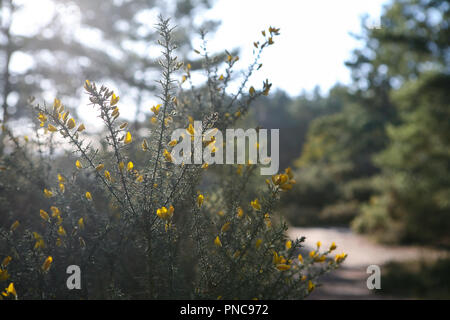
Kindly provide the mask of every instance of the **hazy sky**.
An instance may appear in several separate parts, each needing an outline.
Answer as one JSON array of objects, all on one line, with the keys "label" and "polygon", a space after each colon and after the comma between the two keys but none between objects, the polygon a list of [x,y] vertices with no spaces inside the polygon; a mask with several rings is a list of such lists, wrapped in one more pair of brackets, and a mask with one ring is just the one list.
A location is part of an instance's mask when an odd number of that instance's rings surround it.
[{"label": "hazy sky", "polygon": [[[280,28],[281,35],[275,38],[275,44],[267,49],[262,58],[263,66],[248,84],[260,88],[263,82],[267,77],[273,84],[273,89],[280,88],[295,96],[304,90],[310,91],[318,84],[324,93],[337,82],[346,83],[350,82],[350,73],[343,63],[351,57],[351,51],[361,45],[349,33],[360,33],[360,17],[367,13],[375,22],[379,18],[383,5],[390,0],[216,0],[214,7],[201,17],[197,18],[199,24],[203,18],[219,20],[221,24],[216,33],[208,36],[208,49],[213,52],[228,49],[240,48],[240,59],[235,66],[244,70],[252,60],[253,42],[262,39],[261,30],[266,29],[270,26]],[[49,0],[17,0],[17,2],[26,4],[28,9],[23,14],[20,24],[13,25],[16,33],[32,33],[36,26],[48,20],[52,15],[53,9]],[[14,70],[26,69],[33,59],[18,55],[12,62]],[[123,117],[132,119],[134,115],[133,101],[123,100],[131,107],[122,113]],[[95,110],[83,110],[86,118],[95,118]],[[193,43],[199,48],[199,37]],[[69,12],[67,19],[72,19]],[[156,22],[156,11],[153,16]]]},{"label": "hazy sky", "polygon": [[255,79],[258,85],[267,77],[272,81],[274,88],[282,88],[292,95],[298,95],[303,89],[312,90],[317,84],[325,91],[338,81],[346,83],[350,80],[350,74],[344,63],[351,55],[351,50],[360,45],[355,39],[350,36],[348,32],[359,33],[360,29],[360,17],[366,13],[375,20],[379,18],[383,4],[388,3],[387,0],[248,0],[217,0],[215,7],[206,16],[223,21],[220,27],[209,44],[210,48],[219,50],[225,48],[241,47],[241,66],[244,67],[251,57],[253,46],[253,42],[261,37],[260,31],[270,25],[281,28],[281,35],[275,39],[275,45],[269,48],[263,57],[264,66],[260,73]]}]

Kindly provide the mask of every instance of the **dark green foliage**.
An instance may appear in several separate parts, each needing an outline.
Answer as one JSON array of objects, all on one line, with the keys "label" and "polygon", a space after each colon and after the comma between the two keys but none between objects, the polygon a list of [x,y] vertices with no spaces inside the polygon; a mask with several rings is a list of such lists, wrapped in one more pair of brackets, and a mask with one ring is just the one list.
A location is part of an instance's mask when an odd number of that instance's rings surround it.
[{"label": "dark green foliage", "polygon": [[424,261],[414,261],[390,263],[383,267],[382,290],[376,292],[380,294],[385,294],[389,296],[401,296],[406,298],[419,299],[450,299],[450,278],[448,270],[450,269],[450,260],[443,258],[434,262]]},{"label": "dark green foliage", "polygon": [[[341,111],[331,110],[311,123],[301,157],[297,160],[298,172],[297,198],[292,197],[309,216],[315,216],[312,223],[347,223],[356,216],[352,224],[359,231],[377,235],[380,240],[388,242],[415,241],[449,245],[448,233],[450,229],[449,186],[450,177],[449,114],[449,17],[450,7],[447,1],[409,0],[399,0],[387,5],[382,16],[380,29],[366,29],[359,39],[365,43],[364,48],[355,50],[352,58],[347,64],[351,69],[354,81],[347,90],[348,96]],[[292,216],[291,221],[306,223],[310,219]]]}]

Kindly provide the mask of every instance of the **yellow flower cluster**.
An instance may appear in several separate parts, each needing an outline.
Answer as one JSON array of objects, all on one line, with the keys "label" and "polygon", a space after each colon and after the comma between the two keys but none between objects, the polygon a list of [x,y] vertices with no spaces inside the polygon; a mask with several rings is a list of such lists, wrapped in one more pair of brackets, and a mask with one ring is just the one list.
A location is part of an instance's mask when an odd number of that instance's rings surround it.
[{"label": "yellow flower cluster", "polygon": [[167,208],[164,206],[158,209],[157,209],[156,213],[158,217],[164,221],[165,221],[165,229],[166,233],[167,231],[172,225],[171,220],[173,216],[174,210],[174,208],[171,204],[169,208]]},{"label": "yellow flower cluster", "polygon": [[[285,168],[285,173],[277,174],[272,176],[272,182],[274,186],[283,191],[286,191],[292,189],[293,185],[297,182],[293,179],[293,175],[291,169],[292,168],[287,168],[286,170]],[[270,181],[265,181],[268,182],[270,185]]]},{"label": "yellow flower cluster", "polygon": [[65,178],[60,174],[58,174],[58,181],[60,192],[63,193],[65,192]]},{"label": "yellow flower cluster", "polygon": [[163,155],[168,162],[173,162],[173,159],[170,153],[167,149],[164,149],[163,154]]},{"label": "yellow flower cluster", "polygon": [[[66,110],[59,99],[55,98],[53,105],[52,117],[61,124],[67,128],[65,129],[71,130],[75,128],[77,122],[73,118],[69,118],[70,112]],[[46,115],[41,112],[38,115],[38,119],[40,122],[40,127],[44,127],[48,119]],[[49,123],[45,131],[52,132],[56,132],[59,130],[53,125]],[[81,124],[76,131],[81,132],[85,130],[84,124]]]},{"label": "yellow flower cluster", "polygon": [[6,268],[9,264],[11,262],[12,258],[11,256],[8,256],[4,258],[0,266],[0,281],[6,281],[10,276]]},{"label": "yellow flower cluster", "polygon": [[197,203],[199,208],[201,207],[204,201],[204,196],[201,194],[199,194],[197,198]]},{"label": "yellow flower cluster", "polygon": [[273,262],[276,268],[281,271],[286,271],[290,269],[291,269],[292,260],[288,260],[286,259],[281,255],[280,255],[275,251],[273,251]]},{"label": "yellow flower cluster", "polygon": [[124,144],[128,144],[132,142],[132,136],[130,132],[127,132],[124,139]]},{"label": "yellow flower cluster", "polygon": [[217,236],[214,241],[214,244],[218,247],[222,247],[222,243],[219,237],[220,236]]},{"label": "yellow flower cluster", "polygon": [[53,261],[53,258],[50,256],[48,256],[44,262],[41,268],[44,273],[45,273],[46,271],[47,273],[50,268]]},{"label": "yellow flower cluster", "polygon": [[11,282],[7,288],[6,287],[4,292],[2,292],[2,296],[7,297],[11,295],[15,298],[17,299],[17,293],[15,289],[14,284]]},{"label": "yellow flower cluster", "polygon": [[33,232],[33,237],[35,238],[36,242],[34,248],[36,250],[40,249],[44,249],[45,247],[45,243],[41,235],[36,232]]},{"label": "yellow flower cluster", "polygon": [[253,208],[258,211],[262,210],[261,209],[261,204],[259,202],[258,198],[256,198],[252,201],[250,202],[252,203],[250,203]]},{"label": "yellow flower cluster", "polygon": [[343,253],[339,254],[336,254],[335,259],[336,263],[340,263],[344,261],[347,256],[347,254]]},{"label": "yellow flower cluster", "polygon": [[163,220],[169,220],[172,218],[174,210],[174,207],[171,205],[168,210],[165,206],[164,206],[158,209],[157,210],[156,212],[157,216]]}]

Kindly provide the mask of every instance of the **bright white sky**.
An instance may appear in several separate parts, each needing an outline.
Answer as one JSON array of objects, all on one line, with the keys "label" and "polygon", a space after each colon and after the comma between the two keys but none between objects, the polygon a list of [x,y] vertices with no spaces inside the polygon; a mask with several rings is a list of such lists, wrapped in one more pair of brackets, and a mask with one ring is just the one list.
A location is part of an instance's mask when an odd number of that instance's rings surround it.
[{"label": "bright white sky", "polygon": [[261,85],[266,76],[273,84],[273,88],[280,88],[286,91],[291,95],[298,95],[304,89],[308,91],[319,85],[325,92],[337,82],[348,83],[350,79],[350,73],[343,63],[350,58],[352,50],[360,45],[355,39],[350,36],[349,32],[357,33],[361,30],[360,25],[360,17],[367,13],[372,19],[377,20],[380,16],[383,4],[388,3],[386,0],[251,0],[217,0],[216,4],[212,10],[208,12],[207,17],[221,20],[222,24],[209,43],[209,48],[219,50],[241,47],[241,62],[239,66],[243,67],[250,61],[253,48],[253,41],[261,39],[261,30],[267,29],[269,25],[280,28],[280,35],[275,40],[275,45],[268,48],[262,59],[264,66],[252,82]]}]

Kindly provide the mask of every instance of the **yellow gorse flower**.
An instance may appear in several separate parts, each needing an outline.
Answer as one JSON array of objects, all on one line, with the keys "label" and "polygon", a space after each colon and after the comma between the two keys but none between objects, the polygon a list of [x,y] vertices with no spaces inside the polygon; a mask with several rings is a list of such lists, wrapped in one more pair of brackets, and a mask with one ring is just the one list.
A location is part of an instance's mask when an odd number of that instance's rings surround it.
[{"label": "yellow gorse flower", "polygon": [[81,132],[85,130],[85,128],[84,124],[82,124],[78,127],[77,132]]},{"label": "yellow gorse flower", "polygon": [[12,258],[11,256],[8,256],[4,258],[1,264],[1,266],[5,268],[6,267],[7,267],[10,262],[11,262]]},{"label": "yellow gorse flower", "polygon": [[291,249],[292,247],[292,241],[288,240],[289,241],[286,241],[285,245],[286,249]]},{"label": "yellow gorse flower", "polygon": [[339,254],[336,254],[335,257],[335,262],[337,263],[341,263],[347,256],[347,254],[343,253]]},{"label": "yellow gorse flower", "polygon": [[116,105],[119,101],[119,96],[116,96],[115,93],[112,93],[111,99],[110,101],[110,105],[112,106]]},{"label": "yellow gorse flower", "polygon": [[291,267],[290,265],[286,264],[278,264],[277,263],[276,268],[281,271],[286,271],[290,269]]},{"label": "yellow gorse flower", "polygon": [[58,178],[58,182],[62,182],[61,183],[65,182],[65,178],[60,174],[58,174],[57,177]]},{"label": "yellow gorse flower", "polygon": [[57,231],[57,233],[61,236],[66,236],[66,232],[64,228],[61,226],[60,225]]},{"label": "yellow gorse flower", "polygon": [[74,119],[73,118],[69,119],[69,120],[67,124],[68,129],[73,129],[76,125],[76,123]]},{"label": "yellow gorse flower", "polygon": [[55,98],[54,101],[53,107],[55,110],[59,110],[61,108],[62,104],[61,105],[61,100],[57,98]]},{"label": "yellow gorse flower", "polygon": [[264,220],[267,227],[267,228],[271,228],[272,224],[271,221],[270,216],[267,212],[264,216]]},{"label": "yellow gorse flower", "polygon": [[59,131],[58,130],[58,129],[52,125],[50,124],[48,124],[48,131],[53,132]]},{"label": "yellow gorse flower", "polygon": [[80,229],[84,229],[84,218],[80,218],[78,221],[78,226]]},{"label": "yellow gorse flower", "polygon": [[257,239],[255,245],[256,248],[258,249],[259,248],[263,241],[262,239]]},{"label": "yellow gorse flower", "polygon": [[15,231],[19,226],[20,224],[18,220],[17,220],[11,225],[10,229],[11,231]]},{"label": "yellow gorse flower", "polygon": [[337,247],[335,243],[336,242],[332,242],[332,244],[330,246],[329,251],[332,251],[336,249]]},{"label": "yellow gorse flower", "polygon": [[315,286],[311,280],[309,280],[308,283],[308,291],[310,292],[314,290]]},{"label": "yellow gorse flower", "polygon": [[53,258],[50,256],[48,256],[44,262],[42,266],[42,270],[43,272],[47,272],[50,268],[53,261]]},{"label": "yellow gorse flower", "polygon": [[77,169],[82,169],[82,165],[80,161],[78,160],[76,160],[76,164],[75,162],[76,166]]},{"label": "yellow gorse flower", "polygon": [[127,122],[123,122],[125,123],[121,124],[119,128],[122,129],[126,128],[128,125],[128,123]]},{"label": "yellow gorse flower", "polygon": [[53,196],[53,192],[45,188],[44,191],[44,196],[47,198],[49,198]]},{"label": "yellow gorse flower", "polygon": [[189,123],[189,125],[187,129],[186,128],[187,133],[188,133],[192,136],[194,136],[195,132],[194,127],[193,129],[192,123]]},{"label": "yellow gorse flower", "polygon": [[[290,264],[292,262],[291,260],[287,261],[283,256],[279,255],[278,254],[276,251],[273,251],[273,263],[278,267],[280,265],[284,265],[288,263]],[[280,270],[284,268],[283,266],[278,270]],[[290,269],[290,266],[289,267]]]},{"label": "yellow gorse flower", "polygon": [[322,255],[320,256],[315,258],[314,261],[317,262],[322,262],[326,261],[326,255]]},{"label": "yellow gorse flower", "polygon": [[163,155],[168,162],[173,162],[173,159],[170,153],[167,149],[164,149],[163,154]]},{"label": "yellow gorse flower", "polygon": [[40,239],[36,241],[34,248],[35,250],[40,249],[44,249],[45,247],[45,243],[43,239]]},{"label": "yellow gorse flower", "polygon": [[204,196],[201,194],[199,194],[197,198],[197,202],[199,209],[202,205],[204,200]]},{"label": "yellow gorse flower", "polygon": [[48,221],[49,221],[50,218],[47,212],[41,209],[40,212],[40,216],[43,220]]},{"label": "yellow gorse flower", "polygon": [[[10,276],[7,270],[4,270],[0,268],[0,281],[5,281],[10,278]],[[1,301],[1,297],[0,299]]]},{"label": "yellow gorse flower", "polygon": [[69,115],[69,111],[68,111],[64,113],[62,117],[63,122],[66,123],[67,120]]},{"label": "yellow gorse flower", "polygon": [[134,166],[133,162],[129,161],[131,162],[128,162],[127,167],[127,171],[131,171],[132,170]]},{"label": "yellow gorse flower", "polygon": [[258,199],[256,198],[255,200],[251,201],[251,206],[256,210],[261,210],[261,206]]},{"label": "yellow gorse flower", "polygon": [[238,207],[237,210],[237,216],[240,220],[244,215],[244,212],[242,208],[240,207]]},{"label": "yellow gorse flower", "polygon": [[158,209],[157,210],[156,215],[163,220],[167,220],[166,221],[171,219],[173,215],[174,209],[175,208],[171,205],[168,210],[165,206],[164,206]]},{"label": "yellow gorse flower", "polygon": [[13,295],[16,299],[17,297],[17,293],[15,289],[14,284],[13,285],[12,281],[2,294],[3,296],[8,297],[9,295]]},{"label": "yellow gorse flower", "polygon": [[222,247],[222,244],[220,239],[219,236],[217,236],[214,241],[214,244],[218,247]]},{"label": "yellow gorse flower", "polygon": [[157,105],[152,107],[151,110],[154,114],[154,115],[158,115],[159,114],[159,110],[161,106],[161,104],[159,104]]},{"label": "yellow gorse flower", "polygon": [[128,144],[132,142],[132,136],[130,132],[127,132],[124,140],[124,144]]},{"label": "yellow gorse flower", "polygon": [[92,201],[92,196],[90,192],[86,192],[85,195],[86,199],[90,201]]},{"label": "yellow gorse flower", "polygon": [[36,232],[33,232],[33,237],[35,238],[36,242],[34,248],[35,250],[40,249],[41,249],[45,248],[45,244],[44,240],[43,240],[41,235]]},{"label": "yellow gorse flower", "polygon": [[119,114],[119,108],[117,107],[116,106],[111,114],[111,116],[115,119],[119,116],[120,112]]},{"label": "yellow gorse flower", "polygon": [[104,173],[106,179],[110,181],[111,181],[111,176],[109,171],[107,170],[105,170]]},{"label": "yellow gorse flower", "polygon": [[60,215],[61,213],[59,209],[60,208],[54,207],[56,206],[51,206],[50,209],[52,212],[52,217],[55,217]]},{"label": "yellow gorse flower", "polygon": [[222,233],[227,232],[230,227],[231,223],[230,222],[226,222],[222,227],[221,230]]},{"label": "yellow gorse flower", "polygon": [[292,168],[285,168],[285,173],[274,175],[272,176],[272,180],[273,184],[279,187],[282,191],[286,191],[292,189],[293,185],[297,182],[293,179],[293,175],[291,169]]},{"label": "yellow gorse flower", "polygon": [[142,143],[142,149],[143,151],[147,151],[148,149],[148,144],[145,138]]},{"label": "yellow gorse flower", "polygon": [[96,166],[96,171],[100,171],[104,168],[104,164],[100,164]]}]

